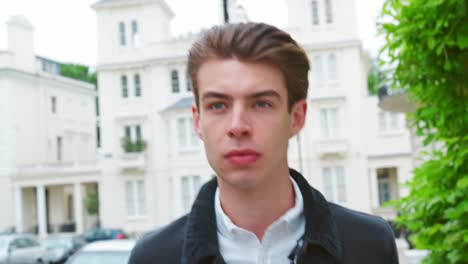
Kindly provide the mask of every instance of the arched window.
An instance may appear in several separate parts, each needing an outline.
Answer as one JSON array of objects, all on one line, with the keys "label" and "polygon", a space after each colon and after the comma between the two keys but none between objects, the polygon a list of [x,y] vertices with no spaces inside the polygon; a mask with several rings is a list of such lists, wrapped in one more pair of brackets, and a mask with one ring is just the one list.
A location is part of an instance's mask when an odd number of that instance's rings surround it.
[{"label": "arched window", "polygon": [[132,36],[131,34],[132,40],[132,46],[134,47],[138,47],[139,45],[139,38],[138,25],[136,21],[134,19],[131,24]]},{"label": "arched window", "polygon": [[333,23],[333,19],[332,6],[331,0],[325,0],[325,8],[326,22],[327,24],[331,24]]},{"label": "arched window", "polygon": [[120,22],[119,25],[119,40],[120,46],[124,46],[126,45],[125,26],[124,22]]},{"label": "arched window", "polygon": [[329,80],[336,80],[338,79],[337,66],[336,55],[334,54],[330,54],[328,57],[328,76]]},{"label": "arched window", "polygon": [[315,25],[319,25],[319,16],[318,1],[316,0],[312,0],[311,2],[311,6],[312,24]]},{"label": "arched window", "polygon": [[190,76],[188,72],[186,72],[186,83],[187,91],[192,91],[192,82],[190,78]]},{"label": "arched window", "polygon": [[322,60],[321,56],[317,55],[313,58],[312,66],[311,66],[313,71],[315,80],[318,81],[323,81],[323,73]]},{"label": "arched window", "polygon": [[137,97],[141,97],[141,83],[140,76],[139,74],[135,74],[134,77],[135,96]]},{"label": "arched window", "polygon": [[179,78],[178,71],[176,70],[172,70],[171,73],[171,80],[172,92],[175,93],[179,93],[180,90],[179,85]]},{"label": "arched window", "polygon": [[127,98],[128,96],[128,88],[127,77],[124,75],[122,75],[121,78],[121,90],[122,96],[123,98]]}]

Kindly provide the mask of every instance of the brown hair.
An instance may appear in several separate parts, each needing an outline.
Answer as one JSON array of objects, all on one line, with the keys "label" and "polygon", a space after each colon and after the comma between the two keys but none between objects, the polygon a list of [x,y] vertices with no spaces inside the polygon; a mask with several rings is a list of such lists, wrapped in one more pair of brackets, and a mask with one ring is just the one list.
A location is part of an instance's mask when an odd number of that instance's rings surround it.
[{"label": "brown hair", "polygon": [[219,26],[215,26],[202,34],[201,38],[194,43],[189,51],[188,62],[188,71],[192,81],[196,104],[199,106],[199,100],[197,76],[198,71],[202,64],[211,59],[221,59],[236,58],[242,61],[263,63],[278,66],[284,76],[288,97],[288,111],[290,111],[294,103],[307,97],[309,62],[305,52],[289,34],[273,26],[262,23],[241,23],[237,24],[230,24]]}]

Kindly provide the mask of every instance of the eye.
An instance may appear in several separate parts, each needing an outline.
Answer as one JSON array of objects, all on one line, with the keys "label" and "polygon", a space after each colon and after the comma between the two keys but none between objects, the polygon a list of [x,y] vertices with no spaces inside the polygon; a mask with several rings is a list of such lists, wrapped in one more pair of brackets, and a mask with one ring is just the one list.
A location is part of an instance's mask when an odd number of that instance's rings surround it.
[{"label": "eye", "polygon": [[255,107],[264,108],[270,108],[272,106],[269,102],[263,101],[259,101],[255,102]]},{"label": "eye", "polygon": [[226,108],[226,105],[225,104],[220,102],[215,102],[217,103],[213,103],[209,105],[209,109],[214,110],[222,110]]}]

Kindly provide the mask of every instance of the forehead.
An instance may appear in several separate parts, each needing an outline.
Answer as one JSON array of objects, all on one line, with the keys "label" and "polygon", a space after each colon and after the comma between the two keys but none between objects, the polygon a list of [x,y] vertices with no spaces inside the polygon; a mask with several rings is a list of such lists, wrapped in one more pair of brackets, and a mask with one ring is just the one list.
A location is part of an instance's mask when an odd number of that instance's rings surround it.
[{"label": "forehead", "polygon": [[197,75],[198,87],[198,94],[202,95],[207,92],[221,92],[233,96],[241,96],[265,90],[274,90],[283,97],[287,95],[287,92],[283,74],[280,69],[276,66],[264,63],[245,62],[234,58],[228,59],[213,59],[203,63],[199,70]]}]

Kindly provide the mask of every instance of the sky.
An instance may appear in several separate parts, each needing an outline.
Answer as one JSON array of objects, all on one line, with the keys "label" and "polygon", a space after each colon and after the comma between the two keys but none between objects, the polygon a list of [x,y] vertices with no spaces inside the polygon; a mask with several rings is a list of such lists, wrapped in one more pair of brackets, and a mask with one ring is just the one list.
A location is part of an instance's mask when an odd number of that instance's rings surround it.
[{"label": "sky", "polygon": [[[1,0],[0,5],[0,50],[6,49],[6,28],[5,24],[12,15],[22,15],[30,21],[34,28],[34,50],[36,54],[45,57],[61,62],[66,62],[90,65],[95,65],[97,56],[96,17],[91,5],[98,0]],[[207,28],[219,22],[221,18],[218,8],[221,0],[165,0],[175,13],[171,26],[172,33],[176,35],[191,31],[196,32],[203,28]],[[363,43],[363,49],[371,53],[374,57],[383,43],[382,38],[376,38],[375,19],[379,12],[384,0],[356,0],[357,21],[359,36]],[[287,27],[287,17],[286,0],[237,0],[245,8],[249,17],[253,21],[269,23],[282,28]]]}]

